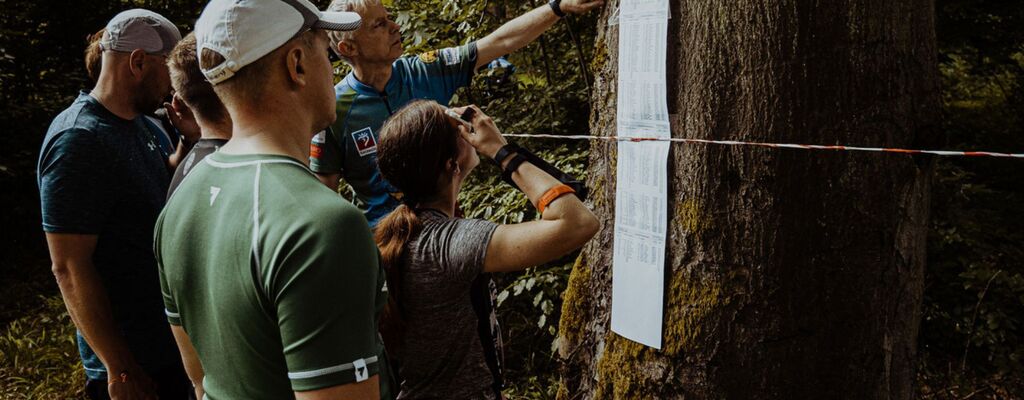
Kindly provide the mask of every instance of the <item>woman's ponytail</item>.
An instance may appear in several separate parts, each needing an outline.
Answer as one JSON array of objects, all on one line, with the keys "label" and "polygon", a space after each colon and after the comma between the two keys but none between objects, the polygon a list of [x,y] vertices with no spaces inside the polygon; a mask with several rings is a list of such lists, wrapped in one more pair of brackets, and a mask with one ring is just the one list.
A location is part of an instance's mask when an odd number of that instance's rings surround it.
[{"label": "woman's ponytail", "polygon": [[399,299],[401,295],[403,266],[407,243],[422,229],[422,224],[415,212],[409,206],[402,204],[378,223],[375,229],[375,239],[381,254],[381,262],[386,274],[386,278],[389,297],[380,324],[381,333],[389,353],[393,357],[399,357],[400,346],[404,335],[405,327],[402,308]]}]

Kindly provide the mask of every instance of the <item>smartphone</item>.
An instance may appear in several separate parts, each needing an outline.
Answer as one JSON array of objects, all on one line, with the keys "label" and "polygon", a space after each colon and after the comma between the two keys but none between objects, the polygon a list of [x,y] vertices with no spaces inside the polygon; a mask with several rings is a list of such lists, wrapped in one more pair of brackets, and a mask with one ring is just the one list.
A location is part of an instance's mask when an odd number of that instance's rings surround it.
[{"label": "smartphone", "polygon": [[474,127],[470,121],[475,114],[475,110],[471,108],[468,108],[460,115],[450,108],[446,108],[445,111],[446,114],[451,117],[463,124],[468,129],[472,132]]}]

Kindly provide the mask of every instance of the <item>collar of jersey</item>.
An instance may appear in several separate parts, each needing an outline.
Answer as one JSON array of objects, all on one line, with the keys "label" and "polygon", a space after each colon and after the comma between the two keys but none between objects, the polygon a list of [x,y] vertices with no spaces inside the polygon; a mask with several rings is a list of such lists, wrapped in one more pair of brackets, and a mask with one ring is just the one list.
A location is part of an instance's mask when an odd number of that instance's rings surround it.
[{"label": "collar of jersey", "polygon": [[[359,95],[376,97],[380,97],[381,93],[374,88],[361,82],[355,77],[354,72],[350,72],[343,80],[342,83],[355,90]],[[398,75],[398,69],[393,63],[391,76],[385,87],[385,92],[389,95],[394,92],[398,86],[400,79]]]},{"label": "collar of jersey", "polygon": [[292,164],[308,170],[308,167],[300,161],[288,156],[272,154],[230,154],[219,151],[211,154],[206,158],[212,161],[211,165],[222,168],[230,168],[257,164],[262,163],[276,163]]}]

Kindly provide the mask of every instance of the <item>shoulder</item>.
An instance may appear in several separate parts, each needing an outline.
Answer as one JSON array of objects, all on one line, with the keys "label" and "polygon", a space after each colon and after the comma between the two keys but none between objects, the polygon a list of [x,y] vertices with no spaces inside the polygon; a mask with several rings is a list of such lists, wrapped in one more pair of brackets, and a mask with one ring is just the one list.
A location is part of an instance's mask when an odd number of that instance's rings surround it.
[{"label": "shoulder", "polygon": [[320,182],[303,166],[281,163],[264,164],[261,171],[261,186],[259,195],[263,203],[272,204],[274,208],[285,212],[292,223],[330,229],[336,223],[347,225],[367,225],[362,212],[356,207]]},{"label": "shoulder", "polygon": [[423,211],[418,213],[423,223],[423,229],[420,238],[429,241],[437,240],[438,242],[455,244],[470,241],[489,240],[491,235],[498,225],[490,221],[479,219],[451,218],[441,215],[434,211]]},{"label": "shoulder", "polygon": [[85,127],[73,126],[68,127],[52,129],[47,134],[41,153],[42,159],[52,158],[70,153],[79,154],[94,154],[100,151],[103,147],[95,131]]}]

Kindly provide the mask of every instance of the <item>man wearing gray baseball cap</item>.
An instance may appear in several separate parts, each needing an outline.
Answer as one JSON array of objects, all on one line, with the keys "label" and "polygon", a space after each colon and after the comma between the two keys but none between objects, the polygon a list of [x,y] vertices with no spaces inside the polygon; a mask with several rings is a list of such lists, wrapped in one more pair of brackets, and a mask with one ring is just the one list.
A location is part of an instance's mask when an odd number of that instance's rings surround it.
[{"label": "man wearing gray baseball cap", "polygon": [[310,138],[335,120],[334,99],[326,30],[353,30],[361,21],[356,13],[319,11],[307,0],[212,0],[196,22],[195,35],[200,68],[229,113],[232,121],[232,140],[197,164],[172,195],[157,223],[155,248],[166,313],[193,382],[202,382],[206,397],[222,399],[367,399],[392,398],[388,367],[377,329],[377,312],[385,305],[384,279],[370,230],[360,211],[318,182],[307,166]]},{"label": "man wearing gray baseball cap", "polygon": [[72,104],[54,119],[43,142],[38,167],[43,229],[46,233],[54,273],[66,305],[78,331],[79,350],[87,378],[86,395],[93,399],[187,399],[192,389],[182,367],[180,356],[164,319],[157,267],[153,253],[151,235],[157,216],[163,206],[170,175],[158,146],[143,120],[143,114],[158,107],[171,90],[165,57],[181,37],[175,25],[152,10],[135,9],[121,12],[108,22],[101,42],[103,67],[95,87],[90,93],[82,92]]}]

